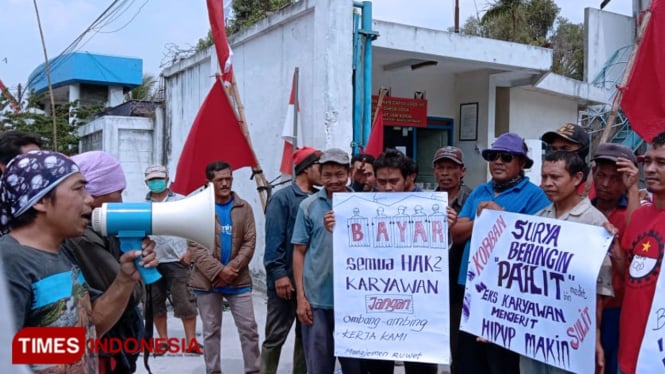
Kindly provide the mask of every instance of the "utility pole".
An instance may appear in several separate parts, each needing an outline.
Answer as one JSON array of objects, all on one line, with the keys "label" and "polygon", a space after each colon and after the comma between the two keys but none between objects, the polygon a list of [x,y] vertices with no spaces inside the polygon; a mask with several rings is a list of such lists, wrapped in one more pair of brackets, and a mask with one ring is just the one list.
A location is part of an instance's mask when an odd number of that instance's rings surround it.
[{"label": "utility pole", "polygon": [[56,114],[54,96],[51,80],[50,67],[46,49],[44,36],[42,28],[37,4],[36,0],[33,0],[33,2],[36,14],[38,26],[40,34],[44,57],[45,59],[45,71],[47,79],[50,99],[51,108],[52,126],[52,147],[54,151],[58,151],[57,127]]},{"label": "utility pole", "polygon": [[455,0],[454,20],[454,31],[455,33],[459,33],[460,24],[459,15],[459,0]]}]

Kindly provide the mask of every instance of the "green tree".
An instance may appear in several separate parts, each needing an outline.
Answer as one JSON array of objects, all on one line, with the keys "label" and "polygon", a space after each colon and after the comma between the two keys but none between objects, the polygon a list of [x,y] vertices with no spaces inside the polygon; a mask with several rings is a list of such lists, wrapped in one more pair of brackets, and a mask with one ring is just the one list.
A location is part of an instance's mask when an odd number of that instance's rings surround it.
[{"label": "green tree", "polygon": [[205,50],[214,45],[213,37],[212,34],[211,30],[208,30],[207,36],[204,38],[200,38],[197,43],[196,48],[196,52],[200,51]]},{"label": "green tree", "polygon": [[468,19],[467,23],[474,34],[501,40],[541,46],[548,44],[547,37],[551,32],[560,9],[553,0],[498,0],[491,4],[479,23],[474,19]]},{"label": "green tree", "polygon": [[508,18],[510,21],[510,35],[514,38],[517,36],[518,24],[524,13],[522,10],[526,0],[495,0],[490,6],[482,17],[481,19],[481,23],[487,23],[494,20]]},{"label": "green tree", "polygon": [[487,11],[480,20],[475,17],[469,17],[463,26],[461,31],[465,34],[546,47],[553,49],[553,59],[552,70],[557,73],[577,79],[582,79],[584,66],[583,26],[572,24],[564,18],[557,18],[560,9],[553,0],[498,0],[491,4]]},{"label": "green tree", "polygon": [[552,30],[560,10],[560,9],[553,0],[531,0],[524,4],[524,14],[525,12],[524,22],[528,28],[528,34],[537,42],[546,41]]},{"label": "green tree", "polygon": [[234,14],[234,18],[227,21],[226,31],[228,35],[233,34],[252,25],[271,14],[271,13],[291,4],[293,0],[233,0],[232,5]]},{"label": "green tree", "polygon": [[141,85],[132,89],[127,96],[127,99],[140,100],[150,100],[154,97],[155,89],[155,85],[158,81],[154,75],[147,73],[146,72],[143,76]]},{"label": "green tree", "polygon": [[559,17],[557,21],[557,27],[554,33],[550,38],[554,52],[552,70],[557,73],[563,75],[579,80],[583,80],[584,68],[584,29],[583,24],[575,24],[570,22],[565,18]]},{"label": "green tree", "polygon": [[[2,125],[4,130],[17,130],[29,132],[40,135],[45,142],[44,148],[54,150],[70,155],[79,153],[78,144],[79,139],[77,130],[82,121],[94,114],[98,113],[104,109],[102,105],[92,106],[83,106],[79,107],[78,102],[56,105],[56,124],[58,143],[57,150],[53,145],[53,124],[51,115],[44,113],[39,104],[44,95],[31,95],[23,109],[19,113],[5,112],[2,119]],[[74,120],[70,123],[69,119],[70,115],[70,110]]]}]

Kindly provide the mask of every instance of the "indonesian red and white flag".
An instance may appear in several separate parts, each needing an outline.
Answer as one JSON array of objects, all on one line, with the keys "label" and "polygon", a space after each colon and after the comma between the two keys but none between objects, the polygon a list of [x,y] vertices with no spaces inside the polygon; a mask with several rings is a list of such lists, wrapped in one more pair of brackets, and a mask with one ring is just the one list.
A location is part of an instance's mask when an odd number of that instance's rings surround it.
[{"label": "indonesian red and white flag", "polygon": [[207,0],[207,5],[209,18],[215,49],[220,67],[222,71],[222,79],[224,86],[228,86],[232,83],[233,71],[231,61],[232,52],[227,40],[224,18],[224,8],[222,0]]},{"label": "indonesian red and white flag", "polygon": [[[303,146],[301,122],[298,115],[299,111],[296,95],[296,73],[294,73],[288,108],[282,131],[283,147],[282,159],[280,166],[280,172],[284,174],[291,175],[293,172],[293,156],[296,146]],[[294,135],[294,116],[297,123],[297,131]]]}]

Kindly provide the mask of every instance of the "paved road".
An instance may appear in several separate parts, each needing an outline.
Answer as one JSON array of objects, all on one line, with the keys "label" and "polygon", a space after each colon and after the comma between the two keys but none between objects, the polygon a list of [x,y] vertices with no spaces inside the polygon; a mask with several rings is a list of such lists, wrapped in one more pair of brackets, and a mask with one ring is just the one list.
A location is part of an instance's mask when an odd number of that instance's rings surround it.
[{"label": "paved road", "polygon": [[[159,357],[151,357],[149,364],[153,374],[205,374],[205,365],[202,356],[186,354],[166,354]],[[239,337],[230,312],[225,312],[223,316],[222,331],[222,370],[227,374],[243,374],[242,355]],[[254,293],[254,306],[255,314],[259,328],[260,342],[264,340],[264,329],[266,317],[266,296],[261,293]],[[290,374],[292,369],[292,359],[294,334],[292,330],[283,348],[278,374]],[[175,318],[170,309],[168,320],[169,337],[184,338],[184,332],[181,321]],[[148,373],[143,366],[142,358],[140,358],[137,373],[144,374]],[[202,344],[201,333],[201,323],[199,318],[197,325],[197,336]],[[396,366],[394,374],[404,374],[403,366]],[[445,366],[440,366],[440,373],[447,373]]]}]

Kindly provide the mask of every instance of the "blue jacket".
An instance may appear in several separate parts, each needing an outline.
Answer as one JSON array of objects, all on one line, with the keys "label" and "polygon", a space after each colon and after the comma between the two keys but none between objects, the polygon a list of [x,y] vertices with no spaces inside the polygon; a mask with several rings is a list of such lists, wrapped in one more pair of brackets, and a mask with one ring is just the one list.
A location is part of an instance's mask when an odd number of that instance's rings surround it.
[{"label": "blue jacket", "polygon": [[303,191],[294,183],[292,184],[274,193],[268,203],[266,208],[265,231],[265,243],[264,264],[266,271],[266,282],[269,289],[274,290],[274,281],[282,277],[287,276],[291,279],[293,286],[293,267],[292,262],[293,246],[291,239],[300,202],[310,195]]},{"label": "blue jacket", "polygon": [[[478,205],[484,201],[491,201],[495,202],[509,212],[527,214],[534,214],[550,204],[549,200],[541,188],[530,182],[527,176],[521,182],[495,196],[493,186],[491,181],[480,185],[475,188],[468,197],[458,215],[458,218],[467,218],[474,222]],[[469,238],[465,244],[461,266],[458,278],[458,283],[463,286],[466,283],[471,239]]]}]

